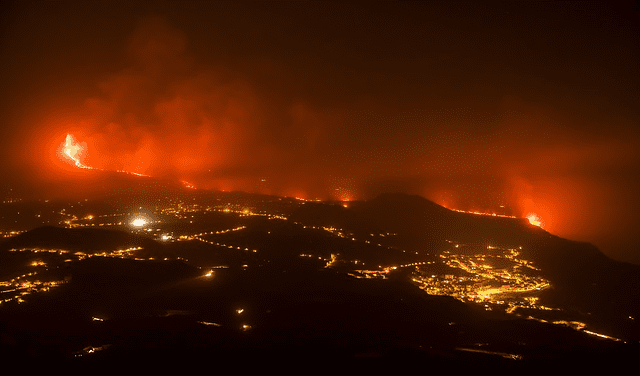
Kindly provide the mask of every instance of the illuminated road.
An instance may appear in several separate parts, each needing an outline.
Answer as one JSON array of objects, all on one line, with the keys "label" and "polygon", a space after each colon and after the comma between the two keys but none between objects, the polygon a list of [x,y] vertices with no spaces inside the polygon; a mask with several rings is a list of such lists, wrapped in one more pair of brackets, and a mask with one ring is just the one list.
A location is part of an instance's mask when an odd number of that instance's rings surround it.
[{"label": "illuminated road", "polygon": [[[560,310],[540,304],[540,292],[552,287],[551,282],[545,279],[534,263],[521,257],[521,249],[491,245],[480,247],[450,241],[447,249],[433,255],[413,249],[402,249],[395,246],[397,234],[386,232],[357,235],[348,230],[329,226],[314,226],[293,222],[284,227],[297,234],[302,231],[321,232],[335,238],[337,250],[320,254],[303,250],[298,254],[301,259],[315,260],[323,267],[345,273],[354,278],[373,278],[388,279],[394,272],[408,271],[410,280],[428,294],[450,296],[467,303],[477,304],[488,310],[498,310],[517,315],[521,312]],[[139,208],[119,210],[115,213],[83,213],[73,205],[57,210],[60,220],[59,224],[69,228],[110,226],[136,234],[143,234],[167,243],[195,241],[230,250],[255,253],[260,251],[256,245],[238,244],[251,222],[246,222],[249,217],[258,216],[274,221],[277,226],[290,220],[281,213],[258,209],[256,205],[236,204],[225,200],[215,204],[199,204],[194,200],[176,199],[148,209]],[[40,271],[53,267],[35,257],[30,262],[31,267],[40,268],[20,275],[0,283],[0,303],[23,303],[29,294],[43,292],[65,283],[65,280],[42,280]],[[138,260],[153,260],[150,256],[142,257],[134,256],[142,246],[91,253],[76,252],[60,249],[12,249],[11,252],[47,252],[66,257],[68,262],[94,257],[134,258]],[[587,330],[585,324],[577,321],[555,320],[552,324],[565,325],[588,334],[614,340],[615,338]],[[390,260],[410,260],[376,264],[365,258],[370,250],[389,251]],[[365,259],[345,256],[339,247],[355,248]],[[204,265],[203,278],[213,278],[215,265]],[[23,230],[10,230],[4,236],[16,236]],[[217,221],[214,230],[206,224],[212,219]],[[169,221],[177,230],[165,230]],[[240,233],[240,237],[226,236]],[[249,326],[240,329],[249,330]]]}]

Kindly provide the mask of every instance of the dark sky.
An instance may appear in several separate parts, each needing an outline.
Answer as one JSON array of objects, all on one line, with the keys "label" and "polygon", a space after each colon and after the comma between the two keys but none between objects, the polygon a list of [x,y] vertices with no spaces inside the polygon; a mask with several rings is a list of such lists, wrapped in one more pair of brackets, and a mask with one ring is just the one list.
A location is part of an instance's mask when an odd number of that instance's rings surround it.
[{"label": "dark sky", "polygon": [[613,258],[640,263],[640,130],[640,9],[635,2],[510,2],[494,3],[423,2],[343,3],[129,2],[2,2],[1,14],[0,105],[0,173],[5,187],[40,195],[51,195],[54,183],[75,167],[58,157],[67,132],[84,145],[83,163],[98,168],[129,171],[188,180],[198,187],[259,192],[309,198],[366,199],[388,190],[418,194],[448,207],[469,210],[507,211],[519,216],[536,213],[550,232],[573,239],[591,241]]}]

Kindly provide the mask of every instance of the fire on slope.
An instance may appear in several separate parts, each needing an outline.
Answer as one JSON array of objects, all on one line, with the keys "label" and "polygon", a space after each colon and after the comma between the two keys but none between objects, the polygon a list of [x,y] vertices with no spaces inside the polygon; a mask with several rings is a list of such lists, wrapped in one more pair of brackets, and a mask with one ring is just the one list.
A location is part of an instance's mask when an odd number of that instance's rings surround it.
[{"label": "fire on slope", "polygon": [[[464,213],[472,214],[477,215],[492,216],[496,217],[513,218],[517,218],[517,217],[509,215],[500,214],[488,212],[472,211],[468,211],[456,209],[449,208],[449,210]],[[531,224],[535,226],[542,227],[544,222],[542,220],[536,213],[530,212],[525,217]]]},{"label": "fire on slope", "polygon": [[84,147],[79,144],[70,133],[66,135],[65,143],[63,149],[63,154],[67,157],[71,159],[77,167],[87,169],[93,169],[92,167],[84,165],[80,160],[80,156],[84,150]]},{"label": "fire on slope", "polygon": [[[96,168],[86,165],[81,162],[80,158],[85,151],[86,147],[82,144],[78,143],[72,134],[67,134],[64,145],[62,149],[63,155],[68,158],[71,159],[78,168],[105,171],[104,169]],[[148,175],[140,173],[122,170],[115,170],[116,172],[145,177],[151,177]]]},{"label": "fire on slope", "polygon": [[526,217],[532,225],[539,226],[537,227],[542,227],[543,223],[542,219],[535,213],[531,212],[532,213],[528,213]]}]

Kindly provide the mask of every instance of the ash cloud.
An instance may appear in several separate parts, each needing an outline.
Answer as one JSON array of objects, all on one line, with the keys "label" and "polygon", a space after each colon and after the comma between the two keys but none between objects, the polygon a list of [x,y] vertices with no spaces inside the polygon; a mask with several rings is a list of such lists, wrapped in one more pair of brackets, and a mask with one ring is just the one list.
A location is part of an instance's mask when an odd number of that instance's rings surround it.
[{"label": "ash cloud", "polygon": [[[202,188],[249,191],[311,198],[366,199],[388,190],[418,194],[451,207],[469,210],[509,210],[515,215],[538,214],[552,233],[590,241],[626,238],[638,226],[640,167],[637,103],[637,33],[628,32],[637,24],[628,10],[588,5],[586,13],[575,14],[566,3],[510,7],[506,18],[483,6],[463,9],[439,4],[379,4],[371,8],[345,4],[325,6],[215,5],[203,11],[196,3],[159,9],[166,17],[145,17],[134,29],[133,22],[149,8],[132,5],[133,16],[127,17],[105,6],[111,17],[97,18],[73,5],[56,12],[53,6],[25,10],[7,29],[13,58],[5,62],[12,76],[3,84],[13,90],[1,106],[17,108],[3,129],[5,166],[35,186],[73,172],[52,158],[68,131],[88,146],[82,163],[110,170],[123,170],[187,180]],[[57,16],[41,27],[28,17],[32,13]],[[107,29],[113,18],[118,27]],[[598,28],[588,26],[596,19]]]},{"label": "ash cloud", "polygon": [[174,28],[161,18],[154,17],[143,20],[130,39],[126,50],[133,64],[119,72],[108,77],[98,83],[100,94],[85,100],[82,125],[90,151],[86,163],[98,168],[130,171],[157,176],[172,176],[187,178],[210,169],[213,177],[218,169],[266,162],[260,142],[261,128],[264,124],[256,95],[240,74],[225,66],[211,68],[198,63],[188,50],[188,41],[184,33]]}]

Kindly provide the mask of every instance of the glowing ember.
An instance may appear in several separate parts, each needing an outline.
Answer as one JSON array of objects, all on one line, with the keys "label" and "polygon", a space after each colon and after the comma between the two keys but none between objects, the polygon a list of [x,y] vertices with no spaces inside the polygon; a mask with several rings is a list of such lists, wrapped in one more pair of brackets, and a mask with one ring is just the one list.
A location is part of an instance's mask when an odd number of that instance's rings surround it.
[{"label": "glowing ember", "polygon": [[136,218],[130,223],[134,226],[137,227],[141,227],[145,225],[146,224],[146,220],[141,218]]},{"label": "glowing ember", "polygon": [[537,227],[542,227],[542,220],[534,213],[529,213],[526,217],[532,225],[539,226]]}]

